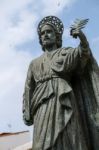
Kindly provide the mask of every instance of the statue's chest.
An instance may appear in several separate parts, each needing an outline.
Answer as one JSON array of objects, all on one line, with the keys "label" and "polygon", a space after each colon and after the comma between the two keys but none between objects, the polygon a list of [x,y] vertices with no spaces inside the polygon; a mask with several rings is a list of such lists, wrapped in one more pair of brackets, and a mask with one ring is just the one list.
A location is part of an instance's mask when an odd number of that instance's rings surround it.
[{"label": "statue's chest", "polygon": [[36,61],[34,62],[32,70],[33,70],[33,75],[35,79],[39,80],[39,78],[45,78],[47,77],[45,76],[50,77],[54,75],[57,75],[64,72],[64,68],[65,66],[64,61],[65,63],[65,57],[61,55],[61,53],[57,51],[56,53],[52,53],[48,55],[48,54],[45,53],[45,54]]},{"label": "statue's chest", "polygon": [[51,77],[53,73],[52,68],[51,70],[51,65],[52,61],[46,57],[45,58],[45,54],[44,57],[41,58],[33,64],[32,72],[33,72],[34,79],[37,80],[37,81],[47,77]]}]

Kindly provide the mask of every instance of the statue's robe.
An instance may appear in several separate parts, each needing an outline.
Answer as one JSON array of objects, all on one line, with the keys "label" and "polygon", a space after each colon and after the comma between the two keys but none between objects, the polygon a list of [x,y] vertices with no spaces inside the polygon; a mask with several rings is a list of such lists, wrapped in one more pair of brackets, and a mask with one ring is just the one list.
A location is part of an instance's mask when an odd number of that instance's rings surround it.
[{"label": "statue's robe", "polygon": [[99,116],[98,110],[99,102],[99,72],[98,67],[93,58],[89,47],[85,48],[84,49],[81,45],[76,48],[72,48],[70,47],[57,49],[51,52],[44,52],[44,54],[38,58],[32,61],[29,67],[26,81],[25,85],[25,89],[23,99],[23,117],[25,124],[30,125],[34,124],[33,143],[33,150],[99,150],[98,138],[99,140],[99,124],[98,120]]}]

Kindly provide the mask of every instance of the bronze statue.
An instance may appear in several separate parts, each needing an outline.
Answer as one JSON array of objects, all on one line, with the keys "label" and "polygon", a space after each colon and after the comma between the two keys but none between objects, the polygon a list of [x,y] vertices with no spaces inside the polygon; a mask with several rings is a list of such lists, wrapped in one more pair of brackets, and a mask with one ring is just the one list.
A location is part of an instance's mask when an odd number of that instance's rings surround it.
[{"label": "bronze statue", "polygon": [[44,52],[41,56],[35,59],[31,62],[28,70],[27,77],[25,85],[25,89],[23,97],[23,118],[26,125],[34,125],[33,150],[99,150],[99,95],[99,69],[90,49],[89,44],[85,35],[81,30],[86,24],[88,21],[87,19],[83,20],[76,20],[74,24],[71,27],[70,33],[72,37],[80,39],[80,43],[77,48],[67,47],[62,48],[62,41],[63,25],[61,21],[57,17],[53,16],[47,16],[41,20],[38,26],[38,30],[39,40],[41,45]]}]

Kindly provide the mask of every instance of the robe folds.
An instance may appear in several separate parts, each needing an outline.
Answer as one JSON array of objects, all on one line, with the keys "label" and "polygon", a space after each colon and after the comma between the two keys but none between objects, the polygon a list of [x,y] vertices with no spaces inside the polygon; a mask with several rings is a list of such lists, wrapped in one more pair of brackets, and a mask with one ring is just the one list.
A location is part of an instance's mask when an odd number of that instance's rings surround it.
[{"label": "robe folds", "polygon": [[92,55],[89,47],[84,48],[80,45],[76,48],[72,48],[70,47],[57,49],[51,52],[46,52],[38,58],[31,62],[28,70],[27,77],[25,85],[25,89],[23,97],[23,117],[25,124],[30,125],[34,124],[33,143],[33,150],[99,150],[98,138],[99,140],[99,73],[98,66],[95,61]]}]

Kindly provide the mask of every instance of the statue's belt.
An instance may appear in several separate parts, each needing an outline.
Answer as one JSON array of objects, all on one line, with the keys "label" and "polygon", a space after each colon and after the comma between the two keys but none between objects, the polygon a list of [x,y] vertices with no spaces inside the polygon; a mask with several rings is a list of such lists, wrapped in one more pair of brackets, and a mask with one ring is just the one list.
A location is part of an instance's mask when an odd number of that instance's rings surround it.
[{"label": "statue's belt", "polygon": [[36,82],[37,84],[42,83],[46,81],[48,81],[54,78],[58,78],[63,79],[67,81],[71,80],[70,79],[68,75],[68,78],[66,75],[64,79],[63,77],[56,75],[47,75],[49,76],[44,76],[44,77],[40,79]]}]

